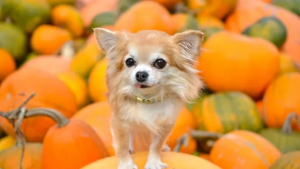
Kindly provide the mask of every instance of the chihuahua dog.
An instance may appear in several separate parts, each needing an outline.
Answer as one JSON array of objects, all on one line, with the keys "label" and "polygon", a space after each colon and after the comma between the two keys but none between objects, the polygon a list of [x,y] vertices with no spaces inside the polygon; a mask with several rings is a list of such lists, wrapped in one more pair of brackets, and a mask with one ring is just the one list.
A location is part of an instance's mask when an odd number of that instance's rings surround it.
[{"label": "chihuahua dog", "polygon": [[191,30],[176,34],[172,36],[160,31],[148,30],[138,32],[134,34],[126,32],[115,32],[102,28],[94,28],[97,43],[108,59],[108,67],[106,72],[107,76],[108,98],[112,108],[111,129],[114,143],[114,147],[119,160],[119,169],[137,169],[130,155],[130,135],[136,131],[151,133],[148,158],[144,169],[161,169],[168,166],[160,160],[160,152],[163,148],[166,140],[172,129],[178,114],[184,103],[192,100],[198,97],[198,94],[203,85],[201,79],[197,76],[197,72],[194,68],[195,60],[199,56],[203,38],[203,33],[195,30]]}]

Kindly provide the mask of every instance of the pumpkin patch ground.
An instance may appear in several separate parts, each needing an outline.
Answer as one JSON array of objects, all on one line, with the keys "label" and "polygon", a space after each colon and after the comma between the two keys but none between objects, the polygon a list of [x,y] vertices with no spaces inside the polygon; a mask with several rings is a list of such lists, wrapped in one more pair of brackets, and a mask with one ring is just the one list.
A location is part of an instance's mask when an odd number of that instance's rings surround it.
[{"label": "pumpkin patch ground", "polygon": [[[189,61],[196,66],[190,67],[204,83],[204,89],[199,91],[197,99],[184,103],[171,132],[165,140],[166,145],[161,153],[161,160],[171,169],[234,169],[300,169],[300,24],[300,0],[294,0],[76,0],[0,0],[0,169],[66,169],[118,169],[118,159],[115,152],[111,129],[112,106],[108,97],[109,92],[107,84],[109,80],[106,75],[107,67],[111,63],[99,46],[94,33],[94,28],[103,28],[113,31],[135,33],[145,30],[156,30],[164,32],[172,36],[183,31],[196,30],[204,33],[199,56]],[[133,136],[131,156],[139,169],[145,166],[149,152],[143,141],[151,142],[151,137]],[[117,65],[119,71],[125,68],[121,65]],[[167,63],[167,69],[175,63]],[[182,70],[187,68],[177,67]]]}]

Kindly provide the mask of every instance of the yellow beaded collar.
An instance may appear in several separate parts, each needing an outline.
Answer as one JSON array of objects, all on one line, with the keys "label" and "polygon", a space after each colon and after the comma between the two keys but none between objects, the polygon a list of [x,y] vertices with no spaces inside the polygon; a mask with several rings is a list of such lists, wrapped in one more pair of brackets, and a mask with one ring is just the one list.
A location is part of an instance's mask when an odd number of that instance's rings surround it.
[{"label": "yellow beaded collar", "polygon": [[149,99],[151,100],[147,99],[143,99],[136,96],[132,97],[137,101],[143,103],[151,104],[156,103],[162,102],[162,101],[170,95],[166,94],[163,98],[157,99]]}]

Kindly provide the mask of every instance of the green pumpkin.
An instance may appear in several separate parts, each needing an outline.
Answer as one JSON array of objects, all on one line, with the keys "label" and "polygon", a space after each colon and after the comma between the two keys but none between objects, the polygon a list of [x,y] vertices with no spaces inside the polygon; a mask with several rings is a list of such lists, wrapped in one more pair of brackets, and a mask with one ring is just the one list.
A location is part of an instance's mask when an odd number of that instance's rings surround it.
[{"label": "green pumpkin", "polygon": [[213,132],[223,133],[227,133],[231,131],[240,129],[244,130],[257,131],[263,128],[263,122],[260,116],[256,106],[253,100],[248,96],[240,92],[225,92],[223,93],[218,93],[212,94],[208,96],[197,102],[193,110],[193,114],[195,115],[198,129]]},{"label": "green pumpkin", "polygon": [[283,155],[272,164],[269,169],[299,169],[300,167],[300,151],[297,151],[293,152],[287,153]]},{"label": "green pumpkin", "polygon": [[283,45],[286,40],[287,36],[287,31],[285,26],[280,20],[275,17],[271,16],[272,17],[264,17],[256,22],[252,25],[246,28],[243,32],[243,34],[253,37],[259,37],[267,40],[273,43],[278,48],[279,48]]},{"label": "green pumpkin", "polygon": [[6,23],[0,23],[0,48],[2,48],[9,52],[15,59],[15,60],[20,61],[24,58],[27,50],[27,37],[24,31],[22,30],[18,27],[12,24]]},{"label": "green pumpkin", "polygon": [[91,29],[104,26],[110,25],[114,25],[117,18],[116,13],[114,12],[108,11],[110,12],[104,12],[97,15],[96,15],[92,21],[91,26],[90,24],[90,29]]},{"label": "green pumpkin", "polygon": [[36,27],[37,27],[42,24],[44,24],[50,22],[50,7],[47,1],[45,0],[4,0],[5,2],[3,9],[4,15],[9,18],[12,22],[13,23],[22,29],[27,33],[32,33]]},{"label": "green pumpkin", "polygon": [[266,138],[268,140],[282,152],[283,154],[286,153],[293,151],[300,150],[300,133],[295,131],[292,131],[291,120],[295,115],[296,114],[292,113],[287,118],[282,128],[283,129],[278,129],[270,128],[262,130],[259,134]]},{"label": "green pumpkin", "polygon": [[300,16],[300,0],[273,0],[272,3],[273,5],[281,7],[286,9],[290,11],[291,12],[295,13],[296,15]]}]

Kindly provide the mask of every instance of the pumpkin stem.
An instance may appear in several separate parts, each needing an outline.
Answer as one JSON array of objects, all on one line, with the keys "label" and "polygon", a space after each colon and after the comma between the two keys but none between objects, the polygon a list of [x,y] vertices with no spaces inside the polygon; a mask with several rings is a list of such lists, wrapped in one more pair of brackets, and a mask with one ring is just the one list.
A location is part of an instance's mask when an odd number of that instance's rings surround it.
[{"label": "pumpkin stem", "polygon": [[21,126],[23,120],[26,112],[26,108],[21,108],[20,113],[19,113],[17,121],[14,123],[14,127],[16,135],[17,136],[16,139],[17,140],[16,145],[17,147],[21,147],[21,154],[19,162],[20,169],[22,169],[22,164],[24,156],[25,147],[26,141],[23,133],[20,126]]},{"label": "pumpkin stem", "polygon": [[222,134],[218,133],[204,131],[196,130],[190,130],[190,133],[193,138],[219,138],[223,136]]},{"label": "pumpkin stem", "polygon": [[178,140],[177,138],[177,142],[173,150],[175,152],[179,152],[183,144],[186,148],[188,145],[188,136],[186,132],[185,134],[183,134]]},{"label": "pumpkin stem", "polygon": [[45,108],[36,108],[28,110],[27,114],[26,112],[26,117],[29,117],[42,115],[47,116],[51,118],[57,123],[58,127],[62,127],[67,125],[69,123],[69,119],[64,116],[64,115],[53,109]]},{"label": "pumpkin stem", "polygon": [[293,118],[297,116],[298,115],[294,112],[293,112],[289,114],[284,123],[281,131],[286,134],[288,134],[292,133],[292,127],[291,122]]},{"label": "pumpkin stem", "polygon": [[55,110],[46,108],[37,108],[28,110],[24,107],[27,102],[36,95],[33,93],[21,103],[22,104],[15,109],[8,112],[0,112],[0,116],[1,116],[7,119],[13,126],[17,137],[16,138],[17,141],[16,146],[21,147],[21,155],[19,163],[20,169],[22,169],[22,165],[24,154],[26,141],[23,133],[21,129],[21,125],[24,118],[40,115],[48,116],[49,117],[53,119],[58,125],[58,127],[62,127],[68,124],[69,120],[62,114]]}]

